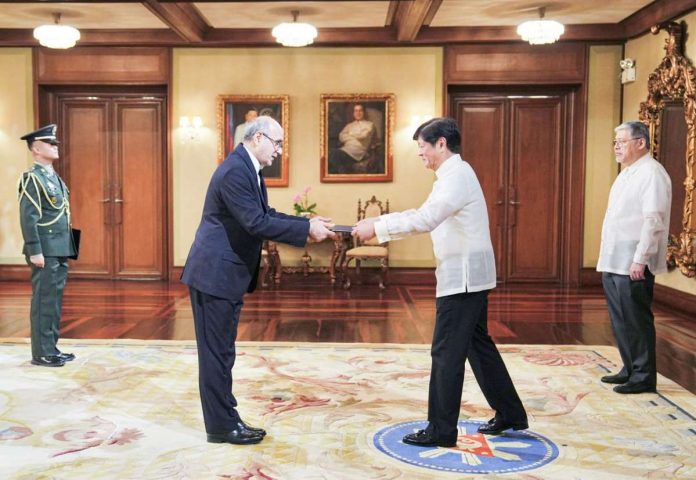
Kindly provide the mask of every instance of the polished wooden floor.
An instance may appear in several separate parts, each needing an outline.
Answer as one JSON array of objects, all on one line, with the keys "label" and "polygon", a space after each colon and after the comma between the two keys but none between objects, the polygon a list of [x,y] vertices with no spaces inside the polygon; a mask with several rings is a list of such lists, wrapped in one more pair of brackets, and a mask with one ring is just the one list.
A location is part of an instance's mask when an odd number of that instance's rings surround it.
[{"label": "polished wooden floor", "polygon": [[[329,286],[326,275],[314,274],[306,277],[299,275],[284,275],[281,287],[262,288],[246,298],[239,328],[239,340],[317,342],[431,343],[434,315],[434,287],[419,285],[391,285],[382,293],[373,285],[356,285],[349,291]],[[61,338],[102,339],[129,338],[191,340],[195,338],[190,304],[186,287],[178,283],[76,280],[70,279],[65,292]],[[614,345],[614,341],[601,288],[564,289],[538,285],[498,287],[490,295],[489,328],[497,343]],[[696,393],[696,336],[693,319],[684,318],[655,307],[659,372]],[[29,337],[29,308],[31,288],[28,282],[0,282],[0,337]]]}]

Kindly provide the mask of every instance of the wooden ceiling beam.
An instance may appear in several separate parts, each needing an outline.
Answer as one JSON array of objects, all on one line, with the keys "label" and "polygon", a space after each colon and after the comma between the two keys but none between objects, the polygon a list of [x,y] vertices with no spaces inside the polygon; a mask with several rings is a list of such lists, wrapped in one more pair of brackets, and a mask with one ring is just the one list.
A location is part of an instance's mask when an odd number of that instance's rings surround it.
[{"label": "wooden ceiling beam", "polygon": [[[168,29],[131,29],[113,30],[96,29],[81,31],[82,36],[77,46],[161,46],[182,47],[186,46],[209,47],[270,47],[279,46],[271,35],[269,29],[211,29],[201,42],[192,43]],[[514,26],[502,27],[423,27],[412,45],[443,45],[457,43],[482,43],[521,42]],[[366,27],[362,28],[322,28],[314,46],[404,46],[403,42],[396,40],[396,27]],[[626,39],[624,29],[617,24],[582,24],[580,25],[566,25],[566,30],[560,42],[577,41],[602,42],[618,43]],[[0,47],[37,46],[38,42],[33,38],[31,29],[0,29]]]},{"label": "wooden ceiling beam", "polygon": [[653,25],[676,19],[687,14],[696,9],[696,0],[656,0],[634,13],[617,24],[624,30],[624,36],[627,38],[634,38],[648,32]]},{"label": "wooden ceiling beam", "polygon": [[432,20],[441,3],[441,0],[413,0],[411,1],[402,1],[397,3],[392,24],[397,27],[397,40],[400,42],[411,42],[415,40],[419,32],[424,25],[427,19]]},{"label": "wooden ceiling beam", "polygon": [[211,27],[193,3],[173,2],[161,2],[157,0],[143,0],[142,4],[183,39],[189,42],[195,42],[199,43],[203,41],[206,35],[211,29]]},{"label": "wooden ceiling beam", "polygon": [[[423,27],[420,33],[413,43],[429,45],[461,43],[485,43],[508,42],[520,42],[521,38],[516,31],[516,26],[499,26],[495,27]],[[624,40],[623,29],[616,24],[578,24],[578,25],[565,25],[565,32],[561,37],[560,42],[577,41],[602,42],[619,42]]]}]

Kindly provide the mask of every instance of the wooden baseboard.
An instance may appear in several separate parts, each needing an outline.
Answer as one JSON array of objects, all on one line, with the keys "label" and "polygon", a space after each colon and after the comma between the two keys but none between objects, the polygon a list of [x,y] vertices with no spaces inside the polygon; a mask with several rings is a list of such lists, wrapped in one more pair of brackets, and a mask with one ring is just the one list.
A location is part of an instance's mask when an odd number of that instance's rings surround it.
[{"label": "wooden baseboard", "polygon": [[689,318],[694,320],[694,312],[696,312],[696,295],[689,294],[660,284],[655,284],[654,289],[654,303],[664,309]]},{"label": "wooden baseboard", "polygon": [[178,282],[180,279],[181,275],[183,271],[183,266],[172,266],[169,271],[169,281],[172,282]]},{"label": "wooden baseboard", "polygon": [[582,268],[580,271],[580,287],[591,286],[602,286],[601,276],[601,272],[597,272],[595,268]]},{"label": "wooden baseboard", "polygon": [[[436,281],[434,272],[434,268],[389,268],[388,283],[394,285],[414,285],[435,286]],[[297,275],[302,275],[302,267],[283,267],[282,279],[291,278]],[[170,267],[169,282],[178,282],[184,267],[178,266]],[[363,267],[362,269],[367,276],[377,275],[377,268],[369,267]],[[311,276],[322,275],[329,275],[324,271],[327,267],[322,267],[319,272],[314,272],[310,273]]]},{"label": "wooden baseboard", "polygon": [[0,265],[0,281],[29,281],[31,277],[31,273],[29,265]]},{"label": "wooden baseboard", "polygon": [[[390,285],[422,285],[428,287],[435,287],[435,268],[390,268],[387,277],[387,283]],[[283,267],[283,275],[281,280],[281,284],[286,282],[291,283],[301,283],[304,277],[301,267]],[[362,275],[367,283],[371,283],[377,279],[380,273],[378,267],[362,267]],[[321,267],[309,274],[310,278],[318,278],[325,275],[328,279],[327,267]],[[356,275],[351,267],[350,271],[351,279]]]}]

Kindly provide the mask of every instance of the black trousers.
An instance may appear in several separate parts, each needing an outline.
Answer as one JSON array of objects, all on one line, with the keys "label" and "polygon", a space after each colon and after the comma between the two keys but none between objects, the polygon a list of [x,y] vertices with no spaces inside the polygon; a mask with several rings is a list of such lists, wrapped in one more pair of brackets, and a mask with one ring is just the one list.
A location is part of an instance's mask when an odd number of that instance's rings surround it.
[{"label": "black trousers", "polygon": [[629,382],[647,385],[654,388],[656,384],[656,337],[653,314],[651,308],[653,298],[654,276],[646,267],[645,274],[645,279],[640,281],[632,281],[629,276],[603,272],[602,280],[609,311],[612,327],[621,357],[624,366],[618,374],[629,377]]},{"label": "black trousers", "polygon": [[236,354],[235,345],[238,323],[243,301],[234,302],[207,294],[190,287],[189,290],[194,319],[198,354],[199,372],[199,389],[206,433],[226,433],[234,429],[236,423],[240,418],[236,410],[237,402],[232,392],[232,368],[235,362]]},{"label": "black trousers", "polygon": [[488,291],[470,293],[463,293],[437,298],[436,303],[437,310],[435,328],[431,352],[432,364],[429,392],[428,429],[438,438],[445,440],[456,440],[458,433],[457,425],[459,416],[464,378],[465,362],[468,359],[476,379],[490,407],[496,411],[496,415],[507,421],[515,423],[526,421],[526,413],[504,363],[487,329]]},{"label": "black trousers", "polygon": [[45,263],[43,269],[32,265],[27,256],[27,261],[31,266],[32,295],[30,313],[32,358],[56,355],[60,352],[57,347],[58,342],[64,289],[67,280],[68,270],[68,259],[64,257],[44,257]]}]

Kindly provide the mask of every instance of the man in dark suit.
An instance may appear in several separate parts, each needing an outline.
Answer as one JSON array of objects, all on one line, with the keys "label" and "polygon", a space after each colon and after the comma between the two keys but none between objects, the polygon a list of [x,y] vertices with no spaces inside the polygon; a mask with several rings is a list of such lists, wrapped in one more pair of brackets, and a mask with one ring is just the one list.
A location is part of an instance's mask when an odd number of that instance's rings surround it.
[{"label": "man in dark suit", "polygon": [[247,426],[236,410],[237,402],[232,392],[232,379],[231,370],[235,361],[235,343],[238,323],[244,294],[255,289],[259,271],[262,241],[266,239],[302,247],[308,241],[321,241],[334,235],[327,220],[319,217],[311,220],[279,213],[268,206],[266,188],[260,169],[271,164],[282,153],[283,129],[272,117],[260,116],[247,126],[242,144],[235,149],[214,172],[205,199],[202,218],[182,274],[182,281],[189,286],[197,339],[199,368],[199,388],[208,443],[254,444],[260,442],[266,434],[264,430]]},{"label": "man in dark suit", "polygon": [[63,291],[66,283],[68,270],[68,258],[75,255],[76,249],[70,226],[69,190],[53,168],[53,162],[59,158],[56,125],[51,124],[20,137],[26,141],[34,160],[33,166],[22,174],[19,183],[20,222],[24,241],[23,252],[31,268],[32,296],[30,314],[31,330],[32,364],[47,367],[62,367],[66,362],[74,360],[74,354],[60,352],[57,347],[62,306]]}]

